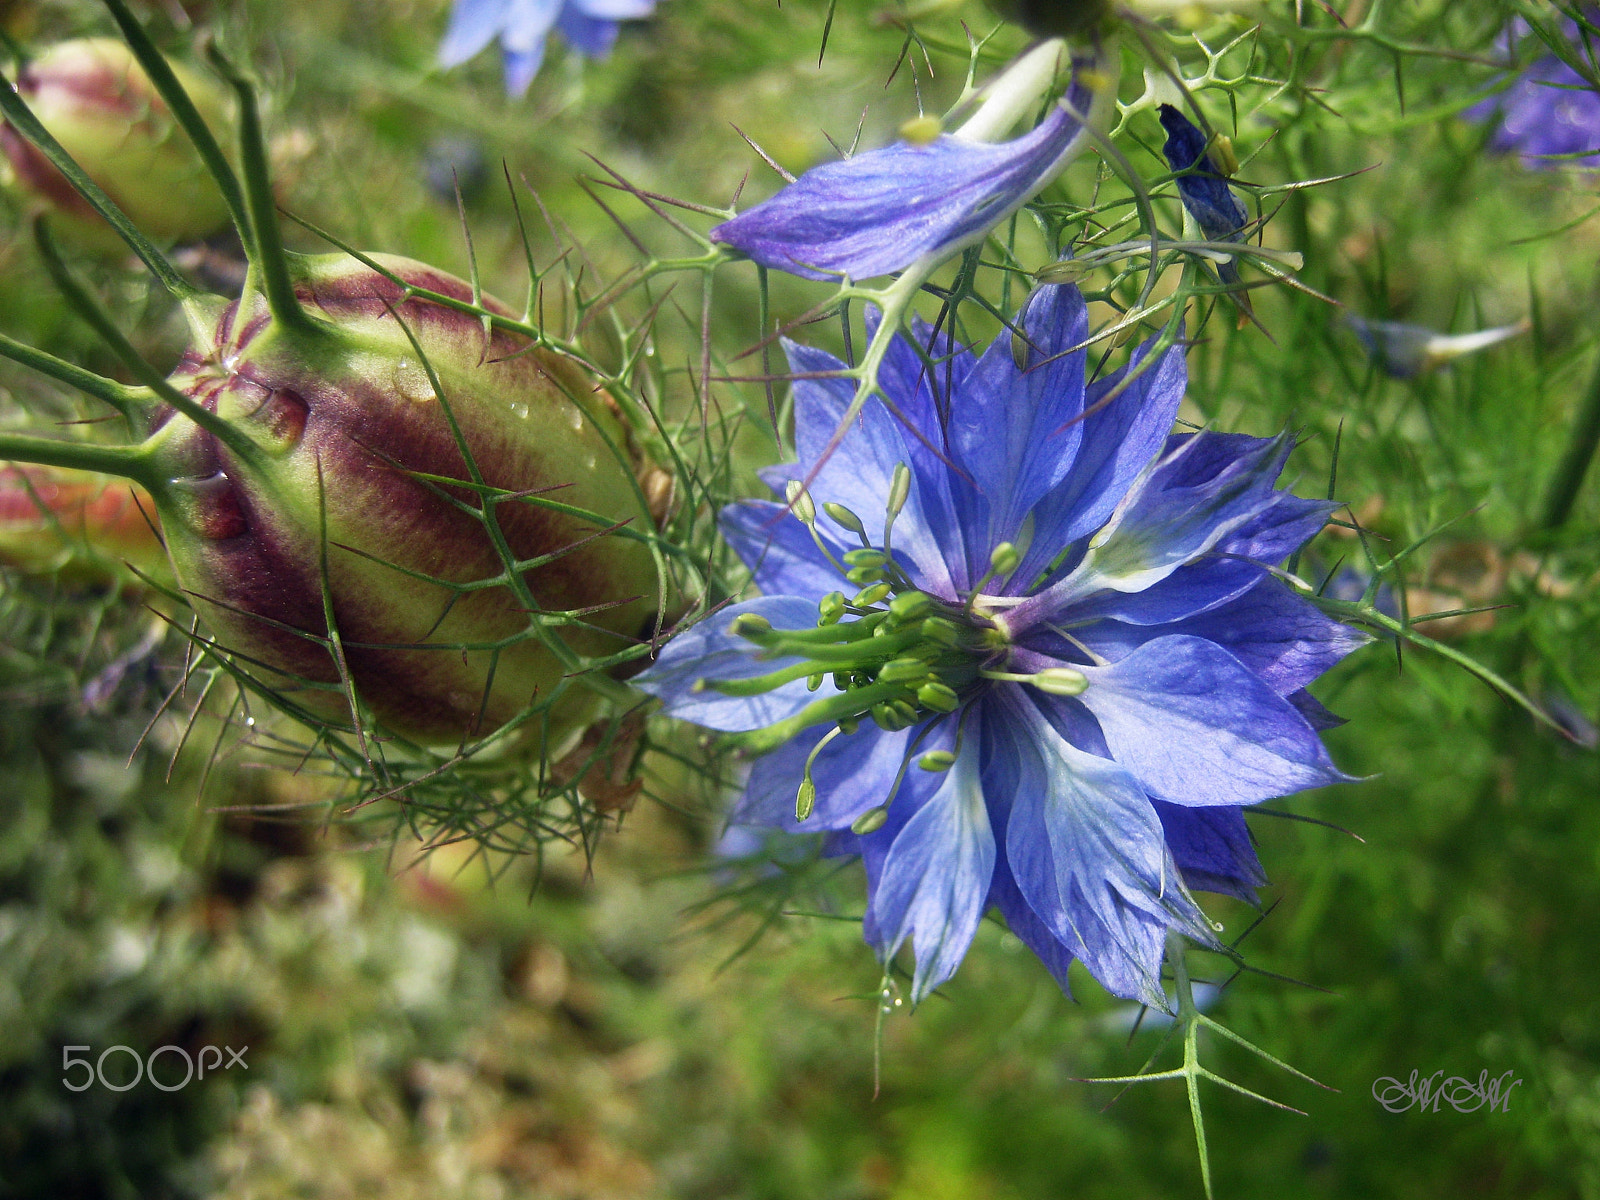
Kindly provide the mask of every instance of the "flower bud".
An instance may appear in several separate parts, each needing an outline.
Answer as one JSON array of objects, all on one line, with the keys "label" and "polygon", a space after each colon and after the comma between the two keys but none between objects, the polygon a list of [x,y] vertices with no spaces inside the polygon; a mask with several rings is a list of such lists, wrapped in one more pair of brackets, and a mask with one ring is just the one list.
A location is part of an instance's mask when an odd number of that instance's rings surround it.
[{"label": "flower bud", "polygon": [[[149,237],[164,243],[197,240],[221,229],[229,218],[220,193],[140,65],[121,41],[95,38],[61,42],[26,64],[16,81],[16,90],[44,126],[84,170]],[[0,122],[0,151],[9,166],[10,183],[63,218],[57,223],[90,244],[119,248],[123,245],[50,162],[11,127]],[[172,68],[208,125],[219,134],[229,125],[229,103],[223,90],[209,80],[173,62]]]},{"label": "flower bud", "polygon": [[149,496],[130,483],[60,469],[36,467],[0,467],[0,565],[27,573],[51,573],[86,582],[104,582],[127,561],[145,575],[170,584],[170,568],[152,522],[156,510]]},{"label": "flower bud", "polygon": [[[274,319],[256,297],[191,313],[202,334],[169,381],[244,435],[257,452],[245,455],[182,415],[173,414],[148,443],[171,483],[155,495],[174,569],[192,603],[223,646],[273,686],[293,687],[271,671],[323,684],[341,683],[324,609],[332,614],[348,681],[372,715],[394,732],[432,743],[491,731],[560,689],[552,715],[552,742],[589,717],[595,703],[588,688],[568,680],[578,657],[613,654],[646,629],[655,610],[656,580],[647,544],[652,525],[637,486],[626,434],[604,393],[570,363],[501,330],[486,334],[481,318],[412,297],[390,278],[341,254],[292,260],[295,295],[310,327]],[[374,258],[408,284],[470,302],[471,285],[409,259]],[[349,719],[338,690],[295,691],[291,698],[322,717]],[[492,522],[479,516],[473,467],[488,487],[515,494],[488,505]],[[438,395],[405,330],[409,329],[440,381]],[[504,554],[530,566],[509,579]],[[537,616],[589,609],[578,619]]]}]

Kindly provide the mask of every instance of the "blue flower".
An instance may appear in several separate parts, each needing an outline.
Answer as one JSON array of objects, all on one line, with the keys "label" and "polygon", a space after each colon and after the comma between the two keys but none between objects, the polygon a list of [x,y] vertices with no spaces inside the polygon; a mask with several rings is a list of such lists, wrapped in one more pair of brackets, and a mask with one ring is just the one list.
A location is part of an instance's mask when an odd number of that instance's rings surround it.
[{"label": "blue flower", "polygon": [[[1159,118],[1168,135],[1162,150],[1172,170],[1178,173],[1176,182],[1183,205],[1208,242],[1241,241],[1241,232],[1249,222],[1249,212],[1234,194],[1208,152],[1206,135],[1172,105],[1160,105]],[[1238,282],[1237,264],[1231,260],[1217,265],[1219,275],[1226,283]],[[1235,296],[1244,304],[1244,293],[1238,291]]]},{"label": "blue flower", "polygon": [[[1600,94],[1572,68],[1551,52],[1537,59],[1502,93],[1477,104],[1462,114],[1470,120],[1498,121],[1488,143],[1498,153],[1517,153],[1526,167],[1547,167],[1567,165],[1600,166]],[[1576,22],[1567,21],[1564,30],[1580,54],[1585,53]],[[1508,41],[1513,41],[1527,26],[1517,21],[1509,32]]]},{"label": "blue flower", "polygon": [[924,258],[940,260],[975,242],[1052,180],[1089,140],[1080,116],[1094,123],[1109,112],[1114,92],[1105,75],[1105,52],[1087,51],[1073,59],[1073,80],[1062,103],[1054,104],[1041,124],[1013,141],[998,143],[941,133],[927,141],[906,141],[813,168],[771,198],[711,230],[710,237],[740,251],[762,265],[816,280],[844,276],[858,281],[899,271]]},{"label": "blue flower", "polygon": [[498,37],[502,49],[507,92],[519,96],[525,93],[542,65],[546,38],[556,28],[569,45],[588,57],[602,57],[609,53],[617,37],[619,21],[646,18],[653,12],[657,0],[455,0],[448,28],[438,54],[440,65],[449,68],[469,60]]},{"label": "blue flower", "polygon": [[747,501],[724,509],[721,527],[764,595],[715,614],[672,639],[637,684],[664,700],[666,713],[725,733],[725,743],[757,754],[733,822],[829,834],[831,851],[862,856],[870,889],[863,933],[886,962],[909,940],[915,953],[914,1001],[955,972],[985,911],[994,906],[1062,983],[1075,956],[1114,994],[1166,1007],[1158,976],[1168,930],[1216,945],[1190,887],[1249,897],[1263,878],[1241,810],[1260,801],[1343,779],[1317,737],[1332,719],[1305,687],[1365,638],[1325,617],[1268,570],[1319,530],[1334,506],[1275,488],[1290,441],[1214,433],[1170,435],[1187,376],[1181,350],[1143,346],[1125,371],[1085,384],[1087,310],[1072,286],[1040,288],[1021,317],[1027,366],[1018,366],[1009,334],[978,356],[918,327],[919,347],[897,334],[879,375],[885,397],[868,402],[835,454],[822,454],[853,393],[832,355],[791,344],[798,462],[766,471],[767,483],[793,502]]}]

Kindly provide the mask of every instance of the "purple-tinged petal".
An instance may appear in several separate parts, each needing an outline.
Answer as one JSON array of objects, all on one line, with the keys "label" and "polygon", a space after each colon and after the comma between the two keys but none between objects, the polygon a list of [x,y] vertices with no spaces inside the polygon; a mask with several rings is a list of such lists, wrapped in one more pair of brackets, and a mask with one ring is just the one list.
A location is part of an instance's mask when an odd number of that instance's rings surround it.
[{"label": "purple-tinged petal", "polygon": [[[815,808],[805,821],[795,820],[796,796],[807,758],[828,730],[818,727],[754,761],[743,796],[734,808],[732,821],[782,827],[793,834],[846,829],[864,813],[887,802],[911,746],[928,722],[896,733],[884,732],[868,721],[853,734],[836,737],[818,754],[811,768],[816,792]],[[913,762],[907,769],[889,811],[912,813],[939,787],[941,776],[917,768]],[[916,753],[949,748],[951,733],[938,728],[917,743]]]},{"label": "purple-tinged petal", "polygon": [[1301,715],[1313,729],[1319,732],[1339,727],[1347,723],[1347,719],[1338,716],[1330,711],[1306,689],[1302,688],[1288,694],[1285,698]]},{"label": "purple-tinged petal", "polygon": [[1096,716],[1114,758],[1154,796],[1183,805],[1246,805],[1304,789],[1350,780],[1334,767],[1318,737],[1299,712],[1220,645],[1195,636],[1169,636],[1152,640],[1109,667],[1080,667],[1091,683],[1079,700]]},{"label": "purple-tinged petal", "polygon": [[1176,183],[1184,206],[1209,241],[1236,241],[1236,236],[1249,220],[1248,211],[1233,193],[1206,151],[1207,140],[1205,134],[1172,105],[1160,105],[1159,118],[1168,135],[1162,151],[1174,173],[1189,171],[1178,176]]},{"label": "purple-tinged petal", "polygon": [[[1225,648],[1278,695],[1287,697],[1327,671],[1347,654],[1371,640],[1368,635],[1334,621],[1273,578],[1259,578],[1255,584],[1225,605],[1165,624],[1105,620],[1073,631],[1091,651],[1114,663],[1141,646],[1160,637],[1179,635],[1202,637]],[[1061,643],[1046,635],[1030,635],[1029,643],[1048,653],[1061,651]]]},{"label": "purple-tinged petal", "polygon": [[[768,501],[744,501],[724,507],[718,523],[724,539],[752,572],[755,585],[766,595],[821,597],[831,591],[851,588],[821,551],[806,526],[781,504]],[[838,560],[846,548],[820,530],[826,545]],[[814,606],[809,624],[815,625],[816,613]]]},{"label": "purple-tinged petal", "polygon": [[1231,532],[1218,543],[1216,551],[1270,565],[1281,563],[1323,529],[1330,515],[1341,506],[1339,502],[1302,498],[1281,490],[1273,504]]},{"label": "purple-tinged petal", "polygon": [[1145,590],[1136,592],[1104,591],[1095,594],[1063,611],[1059,619],[1075,626],[1084,625],[1086,637],[1097,632],[1097,625],[1086,623],[1109,620],[1144,626],[1168,625],[1222,606],[1251,590],[1266,574],[1258,564],[1238,559],[1206,557],[1182,567]]},{"label": "purple-tinged petal", "polygon": [[[989,898],[990,905],[998,908],[1012,934],[1024,943],[1043,963],[1066,995],[1070,997],[1069,968],[1077,956],[1073,948],[1062,942],[1036,914],[1018,888],[1005,855],[1005,839],[1002,832],[997,831],[996,845],[997,857]],[[1082,945],[1074,941],[1073,946]]]},{"label": "purple-tinged petal", "polygon": [[1144,362],[1154,345],[1154,338],[1136,350],[1129,367],[1091,385],[1086,392],[1082,439],[1070,472],[1057,487],[1034,507],[1035,529],[1032,545],[1014,579],[1027,585],[1061,549],[1102,527],[1145,466],[1159,453],[1174,422],[1186,388],[1186,362],[1181,347],[1173,346],[1114,398],[1100,406],[1131,369]]},{"label": "purple-tinged petal", "polygon": [[1071,470],[1081,438],[1086,350],[1063,354],[1041,349],[1077,346],[1088,335],[1087,309],[1076,287],[1047,286],[1038,289],[1030,299],[1019,324],[1029,346],[1029,366],[1019,369],[1010,337],[998,337],[965,380],[952,405],[948,434],[954,458],[976,485],[988,508],[985,546],[1016,539],[1023,516]]},{"label": "purple-tinged petal", "polygon": [[996,852],[980,780],[978,755],[969,748],[944,775],[942,783],[896,834],[870,901],[879,954],[886,962],[909,937],[914,946],[916,962],[911,997],[916,1004],[955,973],[974,936],[990,890]]},{"label": "purple-tinged petal", "polygon": [[603,58],[609,55],[618,37],[619,26],[616,21],[590,15],[569,0],[563,7],[557,21],[557,28],[568,45],[590,58]]},{"label": "purple-tinged petal", "polygon": [[1210,552],[1224,537],[1275,503],[1273,484],[1291,447],[1288,437],[1236,440],[1231,436],[1206,432],[1172,441],[1175,448],[1141,472],[1107,524],[1094,536],[1082,561],[1066,577],[1016,606],[1006,622],[1017,633],[1062,614],[1068,607],[1103,589],[1133,593],[1148,589],[1183,566]]},{"label": "purple-tinged petal", "polygon": [[[895,522],[893,544],[897,557],[908,561],[918,585],[947,599],[955,599],[957,586],[947,562],[950,552],[948,537],[960,532],[950,508],[949,493],[938,484],[949,468],[926,469],[923,456],[913,451],[914,438],[877,398],[866,402],[839,448],[825,459],[827,445],[848,409],[855,388],[849,380],[826,378],[798,378],[794,384],[797,463],[765,470],[761,477],[779,492],[787,479],[802,480],[821,460],[823,464],[810,484],[810,494],[818,508],[825,502],[841,503],[861,518],[870,538],[880,539],[886,515],[886,500],[896,467],[903,462],[912,472],[912,485],[906,505]],[[785,342],[792,370],[798,375],[817,374],[842,369],[844,364],[825,352]],[[820,516],[819,530],[838,532],[830,518]],[[925,502],[932,506],[933,520],[925,510]]]},{"label": "purple-tinged petal", "polygon": [[507,94],[517,98],[525,95],[542,66],[545,52],[545,42],[541,41],[525,52],[508,49],[503,50],[503,70]]},{"label": "purple-tinged petal", "polygon": [[[943,134],[927,144],[900,143],[813,168],[765,202],[712,229],[709,236],[742,252],[760,264],[816,280],[844,276],[859,280],[899,271],[930,254],[949,254],[979,239],[1053,178],[1084,141],[1083,125],[1058,103],[1036,128],[1009,143],[983,143]],[[1067,99],[1075,112],[1088,113],[1095,99],[1090,89],[1075,80]]]},{"label": "purple-tinged petal", "polygon": [[1164,1009],[1168,1006],[1158,979],[1166,929],[1176,928],[1210,946],[1215,942],[1209,926],[1183,887],[1152,805],[1133,777],[1117,763],[1079,750],[1064,739],[1031,699],[1015,687],[997,690],[997,719],[985,722],[987,768],[985,786],[994,793],[1013,797],[1006,827],[1006,855],[1020,892],[1056,939],[1077,950],[1090,972],[1111,992]]},{"label": "purple-tinged petal", "polygon": [[822,693],[810,693],[803,678],[756,696],[727,696],[711,689],[695,690],[698,681],[750,679],[803,661],[794,657],[757,660],[758,646],[729,630],[737,616],[752,612],[768,619],[776,629],[814,628],[817,614],[816,601],[792,596],[767,596],[721,610],[667,641],[654,665],[631,681],[634,685],[663,700],[665,714],[716,730],[739,732],[759,729],[795,715],[820,696],[832,694],[832,681],[825,681]]},{"label": "purple-tinged petal", "polygon": [[1253,904],[1257,902],[1255,888],[1266,884],[1267,880],[1254,849],[1241,809],[1227,806],[1192,808],[1157,800],[1152,803],[1162,825],[1168,847],[1189,888],[1233,896]]}]

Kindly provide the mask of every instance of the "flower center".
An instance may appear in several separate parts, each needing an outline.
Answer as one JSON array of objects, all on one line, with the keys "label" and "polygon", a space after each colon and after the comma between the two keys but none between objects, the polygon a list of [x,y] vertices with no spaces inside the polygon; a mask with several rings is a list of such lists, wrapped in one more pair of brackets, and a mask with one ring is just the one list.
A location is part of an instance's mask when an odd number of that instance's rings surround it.
[{"label": "flower center", "polygon": [[[790,509],[809,529],[820,551],[855,591],[851,596],[836,590],[820,598],[816,626],[804,629],[778,629],[758,613],[744,613],[733,621],[730,632],[755,644],[758,660],[792,660],[772,671],[752,678],[696,681],[695,688],[737,696],[761,695],[802,679],[819,697],[793,716],[760,729],[728,735],[723,745],[758,754],[777,748],[807,728],[834,725],[812,752],[797,803],[797,817],[804,819],[814,799],[809,766],[824,746],[869,721],[892,734],[928,722],[906,750],[907,764],[941,717],[954,714],[994,682],[1026,683],[1058,695],[1078,695],[1088,684],[1085,675],[1069,668],[1052,668],[1023,675],[1008,670],[1013,644],[1004,622],[990,612],[982,589],[992,580],[1015,572],[1021,555],[1007,542],[992,550],[990,570],[959,602],[944,601],[917,588],[891,553],[893,524],[908,497],[909,473],[901,464],[891,487],[881,546],[872,544],[860,518],[840,504],[824,503],[821,508],[835,524],[855,535],[862,545],[837,556],[816,530],[816,507],[798,483],[789,486]],[[918,764],[929,770],[947,770],[954,761],[952,752],[937,750],[923,754]]]}]

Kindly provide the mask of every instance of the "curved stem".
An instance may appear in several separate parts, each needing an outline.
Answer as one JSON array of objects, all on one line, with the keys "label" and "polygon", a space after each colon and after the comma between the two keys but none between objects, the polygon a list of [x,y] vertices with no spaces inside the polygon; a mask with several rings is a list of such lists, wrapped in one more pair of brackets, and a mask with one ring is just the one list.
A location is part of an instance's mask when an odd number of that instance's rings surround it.
[{"label": "curved stem", "polygon": [[109,405],[131,422],[140,400],[135,390],[0,333],[0,355],[55,379]]},{"label": "curved stem", "polygon": [[252,276],[258,276],[270,310],[276,321],[305,332],[320,328],[302,308],[295,293],[272,190],[266,148],[254,89],[214,44],[206,48],[209,60],[235,92],[239,105],[241,165],[249,220],[248,254]]},{"label": "curved stem", "polygon": [[163,56],[122,0],[104,0],[127,44],[160,96],[200,156],[219,191],[242,241],[248,245],[251,241],[247,213],[238,179],[215,137]]},{"label": "curved stem", "polygon": [[110,446],[0,432],[0,460],[99,472],[134,480],[153,493],[160,491],[161,473],[144,447]]}]

